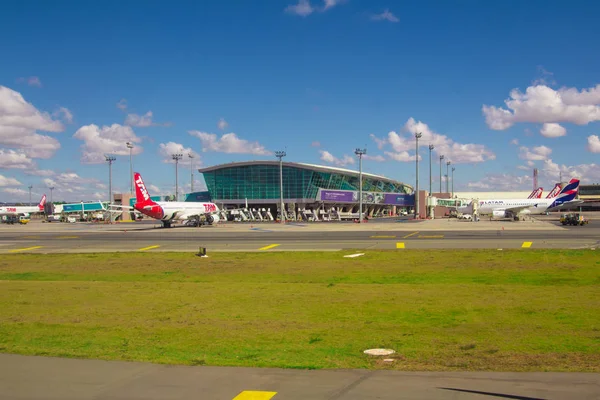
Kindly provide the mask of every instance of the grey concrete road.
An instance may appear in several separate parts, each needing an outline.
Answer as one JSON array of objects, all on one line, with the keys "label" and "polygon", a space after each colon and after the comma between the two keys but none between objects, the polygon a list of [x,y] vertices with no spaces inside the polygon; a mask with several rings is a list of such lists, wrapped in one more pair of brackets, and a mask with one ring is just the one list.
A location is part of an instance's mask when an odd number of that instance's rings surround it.
[{"label": "grey concrete road", "polygon": [[0,228],[0,253],[34,252],[39,253],[128,251],[197,251],[199,247],[205,247],[210,251],[272,251],[370,249],[397,249],[492,248],[496,249],[531,248],[563,248],[580,249],[600,247],[600,225],[591,225],[565,228],[546,223],[536,225],[536,229],[528,229],[528,225],[509,225],[504,230],[502,225],[491,225],[486,229],[472,229],[476,224],[450,224],[452,229],[444,230],[445,222],[435,220],[436,225],[424,223],[412,223],[401,230],[394,229],[395,224],[382,224],[362,229],[355,224],[321,225],[308,226],[304,225],[284,227],[265,224],[195,228],[187,227],[178,227],[170,229],[157,229],[151,224],[92,225],[84,224],[40,224],[24,227],[13,226]]},{"label": "grey concrete road", "polygon": [[568,373],[475,373],[453,372],[438,373],[350,370],[323,370],[317,371],[248,368],[171,366],[137,363],[66,359],[11,355],[0,355],[0,399],[23,400],[85,400],[89,399],[126,400],[232,400],[294,400],[433,399],[544,399],[586,400],[600,399],[600,374]]}]

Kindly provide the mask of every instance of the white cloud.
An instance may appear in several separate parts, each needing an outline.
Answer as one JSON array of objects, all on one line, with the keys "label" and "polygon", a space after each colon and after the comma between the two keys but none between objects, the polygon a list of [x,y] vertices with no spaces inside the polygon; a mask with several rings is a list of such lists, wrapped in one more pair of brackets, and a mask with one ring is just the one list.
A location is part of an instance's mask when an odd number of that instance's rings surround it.
[{"label": "white cloud", "polygon": [[73,123],[73,115],[71,111],[65,107],[60,107],[57,111],[53,113],[54,118],[55,117],[62,117],[65,122],[69,124]]},{"label": "white cloud", "polygon": [[27,169],[23,171],[24,174],[29,175],[35,176],[46,177],[52,176],[56,174],[53,170],[49,170],[31,169]]},{"label": "white cloud", "polygon": [[285,8],[285,12],[305,17],[313,13],[315,10],[310,3],[309,0],[298,0],[298,3],[294,5],[290,5]]},{"label": "white cloud", "polygon": [[324,6],[324,10],[326,10],[335,6],[343,2],[343,0],[324,0],[325,5]]},{"label": "white cloud", "polygon": [[[394,160],[401,162],[408,162],[417,160],[415,155],[410,155],[407,151],[395,152],[387,152],[386,150],[385,154]],[[419,162],[423,158],[419,155]]]},{"label": "white cloud", "polygon": [[471,188],[480,189],[489,189],[491,188],[490,184],[483,182],[480,181],[476,182],[469,182],[467,185],[467,187]]},{"label": "white cloud", "polygon": [[366,154],[364,156],[363,154],[363,159],[366,160],[378,162],[383,162],[387,159],[381,155],[376,155],[374,156]]},{"label": "white cloud", "polygon": [[[101,128],[94,124],[80,127],[72,137],[83,141],[81,162],[89,164],[105,163],[105,154],[129,156],[129,150],[126,145],[126,142],[140,143],[141,139],[137,137],[131,127],[114,124],[110,126],[104,126]],[[132,149],[132,154],[136,155],[142,153],[143,149],[139,144]]]},{"label": "white cloud", "polygon": [[152,121],[153,115],[152,111],[148,111],[145,115],[140,115],[132,113],[127,115],[125,121],[125,125],[137,127],[163,126],[169,126],[172,124],[168,123],[156,123]]},{"label": "white cloud", "polygon": [[538,123],[550,123],[569,122],[574,124],[583,125],[600,120],[600,85],[580,91],[575,88],[563,88],[556,90],[544,85],[529,86],[524,93],[514,88],[510,93],[510,98],[504,101],[508,109],[484,105],[482,109],[487,125],[493,130],[505,130],[517,123],[523,122]]},{"label": "white cloud", "polygon": [[310,0],[298,0],[298,3],[293,5],[289,5],[285,8],[285,12],[305,17],[311,14],[316,11],[323,12],[336,6],[346,1],[347,0],[323,0],[323,7],[317,8],[310,4]]},{"label": "white cloud", "polygon": [[0,86],[0,144],[10,148],[22,149],[30,158],[50,158],[60,147],[60,143],[55,138],[45,135],[38,134],[37,131],[56,132],[62,132],[64,128],[63,124],[59,121],[53,120],[51,116],[46,112],[41,112],[35,108],[32,104],[25,101],[21,94],[4,86]]},{"label": "white cloud", "polygon": [[193,151],[191,147],[185,147],[181,144],[173,142],[166,143],[159,143],[159,154],[161,155],[163,163],[175,163],[175,161],[172,157],[173,154],[182,154],[183,158],[179,160],[179,164],[181,164],[185,166],[189,166],[190,162],[189,154],[191,154],[194,158],[193,162],[195,166],[201,165],[201,161],[199,158],[197,153]]},{"label": "white cloud", "polygon": [[22,197],[29,196],[29,192],[23,189],[11,188],[5,188],[1,190],[4,192],[15,196]]},{"label": "white cloud", "polygon": [[510,143],[512,145],[519,145],[519,140],[515,138],[516,139],[512,139]]},{"label": "white cloud", "polygon": [[6,177],[0,174],[0,186],[18,186],[23,184],[14,178]]},{"label": "white cloud", "polygon": [[318,141],[314,141],[311,143],[311,147],[321,147],[321,143]]},{"label": "white cloud", "polygon": [[236,153],[245,154],[266,155],[270,155],[273,153],[265,149],[265,147],[257,142],[250,142],[244,139],[239,139],[235,133],[230,133],[224,134],[218,139],[216,134],[197,131],[188,131],[189,134],[200,139],[202,146],[202,152],[209,152]]},{"label": "white cloud", "polygon": [[331,164],[338,166],[345,166],[350,165],[355,163],[355,160],[352,156],[344,155],[341,159],[334,156],[329,152],[324,150],[319,150],[320,155],[320,160],[326,163]]},{"label": "white cloud", "polygon": [[566,135],[566,129],[559,124],[555,123],[544,123],[540,131],[541,135],[545,137],[552,138],[560,137]]},{"label": "white cloud", "polygon": [[127,100],[123,98],[115,106],[123,111],[125,111],[126,110],[128,106],[127,104]]},{"label": "white cloud", "polygon": [[414,151],[416,144],[414,134],[419,132],[423,135],[419,140],[419,147],[426,147],[433,143],[436,154],[443,154],[445,158],[455,164],[466,163],[477,163],[495,159],[496,157],[494,153],[483,145],[477,144],[463,144],[457,143],[445,135],[438,134],[430,129],[428,125],[411,117],[406,123],[403,129],[409,133],[409,135],[401,135],[393,131],[389,132],[387,139],[380,139],[371,134],[371,138],[376,142],[379,149],[383,149],[388,143],[397,155],[395,156],[390,152],[386,152],[387,155],[398,161],[414,161],[416,157],[408,155],[408,151]]},{"label": "white cloud", "polygon": [[543,146],[538,146],[531,149],[525,146],[521,146],[519,149],[520,153],[519,154],[519,158],[526,160],[535,161],[542,161],[548,159],[552,152],[551,148],[541,145]]},{"label": "white cloud", "polygon": [[588,151],[592,152],[593,153],[600,153],[600,139],[598,135],[592,135],[588,137]]},{"label": "white cloud", "polygon": [[549,86],[557,84],[553,77],[553,73],[548,71],[542,66],[538,66],[538,72],[539,78],[535,79],[532,83],[533,86],[542,85],[543,85]]},{"label": "white cloud", "polygon": [[391,12],[387,9],[386,9],[380,14],[373,15],[372,14],[371,19],[377,21],[387,21],[395,23],[399,22],[399,19]]},{"label": "white cloud", "polygon": [[36,169],[35,162],[30,158],[22,151],[16,151],[12,150],[0,149],[0,169]]},{"label": "white cloud", "polygon": [[567,181],[571,178],[577,178],[582,180],[582,182],[589,183],[593,183],[600,182],[600,165],[595,163],[589,164],[581,164],[573,166],[561,165],[554,163],[552,159],[544,160],[544,164],[540,172],[541,175],[552,182],[557,182],[561,174],[563,181]]},{"label": "white cloud", "polygon": [[502,174],[489,174],[485,176],[485,178],[479,181],[471,182],[467,184],[468,188],[498,191],[514,191],[531,189],[532,179],[529,175],[517,175],[504,173]]},{"label": "white cloud", "polygon": [[30,86],[41,87],[42,85],[41,80],[36,76],[30,76],[32,77],[24,78],[18,78],[17,81],[21,83],[25,82]]},{"label": "white cloud", "polygon": [[225,130],[229,125],[225,119],[221,117],[217,124],[218,128],[221,130]]}]

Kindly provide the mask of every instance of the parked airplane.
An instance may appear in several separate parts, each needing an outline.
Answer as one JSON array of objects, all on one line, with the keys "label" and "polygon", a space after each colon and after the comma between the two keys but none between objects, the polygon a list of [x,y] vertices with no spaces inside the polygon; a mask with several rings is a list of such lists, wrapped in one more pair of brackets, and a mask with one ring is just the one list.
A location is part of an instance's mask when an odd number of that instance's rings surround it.
[{"label": "parked airplane", "polygon": [[[495,218],[512,218],[517,221],[520,214],[544,214],[549,211],[552,211],[582,203],[580,200],[574,200],[577,195],[580,181],[577,179],[572,179],[560,192],[555,198],[545,199],[534,199],[482,200],[478,201],[477,212],[482,215],[491,215]],[[467,207],[458,207],[457,211],[466,214],[473,214],[473,201]]]},{"label": "parked airplane", "polygon": [[41,199],[37,206],[6,206],[0,207],[0,215],[22,215],[28,217],[31,213],[35,213],[44,212],[44,208],[46,201],[46,195],[44,194]]},{"label": "parked airplane", "polygon": [[134,209],[157,220],[161,220],[164,228],[169,228],[174,220],[181,220],[200,219],[203,215],[209,224],[213,224],[219,221],[218,213],[219,209],[214,203],[194,202],[156,202],[152,200],[140,174],[135,172],[134,177],[136,188],[136,202],[134,205]]},{"label": "parked airplane", "polygon": [[536,198],[541,198],[541,197],[543,193],[543,188],[541,187],[539,187],[533,191],[527,198],[529,199]]},{"label": "parked airplane", "polygon": [[548,194],[546,197],[548,199],[556,197],[560,192],[561,190],[561,184],[559,183],[557,183],[554,187]]}]

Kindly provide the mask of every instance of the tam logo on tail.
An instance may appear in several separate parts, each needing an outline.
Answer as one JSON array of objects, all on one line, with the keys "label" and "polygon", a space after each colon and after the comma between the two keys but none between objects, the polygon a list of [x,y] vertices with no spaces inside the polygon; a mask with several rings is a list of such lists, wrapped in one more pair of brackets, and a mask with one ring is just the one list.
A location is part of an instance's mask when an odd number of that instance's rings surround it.
[{"label": "tam logo on tail", "polygon": [[43,210],[46,202],[46,195],[44,194],[41,199],[39,205],[38,203],[38,208],[41,210]]},{"label": "tam logo on tail", "polygon": [[150,197],[142,178],[140,174],[139,173],[135,173],[134,179],[135,177],[136,191],[136,202],[139,203],[145,203],[151,201]]}]

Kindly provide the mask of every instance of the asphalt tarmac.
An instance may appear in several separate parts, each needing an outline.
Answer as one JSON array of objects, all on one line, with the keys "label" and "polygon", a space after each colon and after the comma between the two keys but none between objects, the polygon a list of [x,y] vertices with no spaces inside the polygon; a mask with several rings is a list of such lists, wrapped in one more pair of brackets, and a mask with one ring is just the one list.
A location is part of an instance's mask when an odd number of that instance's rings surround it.
[{"label": "asphalt tarmac", "polygon": [[304,251],[319,250],[324,251],[357,250],[448,249],[456,248],[467,249],[487,248],[496,249],[531,248],[554,248],[583,249],[600,247],[600,224],[571,227],[563,227],[547,222],[530,225],[525,223],[486,225],[476,223],[446,224],[440,222],[436,225],[417,222],[400,224],[383,224],[361,227],[354,224],[291,225],[282,227],[275,224],[231,225],[211,226],[199,228],[180,226],[168,229],[158,228],[155,223],[102,225],[84,224],[33,224],[29,226],[3,226],[0,230],[0,253],[32,252],[36,253],[162,251],[198,251],[201,246],[210,251]]},{"label": "asphalt tarmac", "polygon": [[0,355],[0,399],[39,400],[55,399],[66,400],[143,400],[340,400],[360,400],[369,399],[392,400],[412,399],[435,400],[441,399],[466,400],[503,398],[508,399],[533,400],[551,399],[556,400],[588,400],[600,398],[600,374],[582,373],[561,373],[413,372],[353,370],[298,370],[265,368],[199,367],[173,366],[128,362],[116,362],[9,355]]}]

